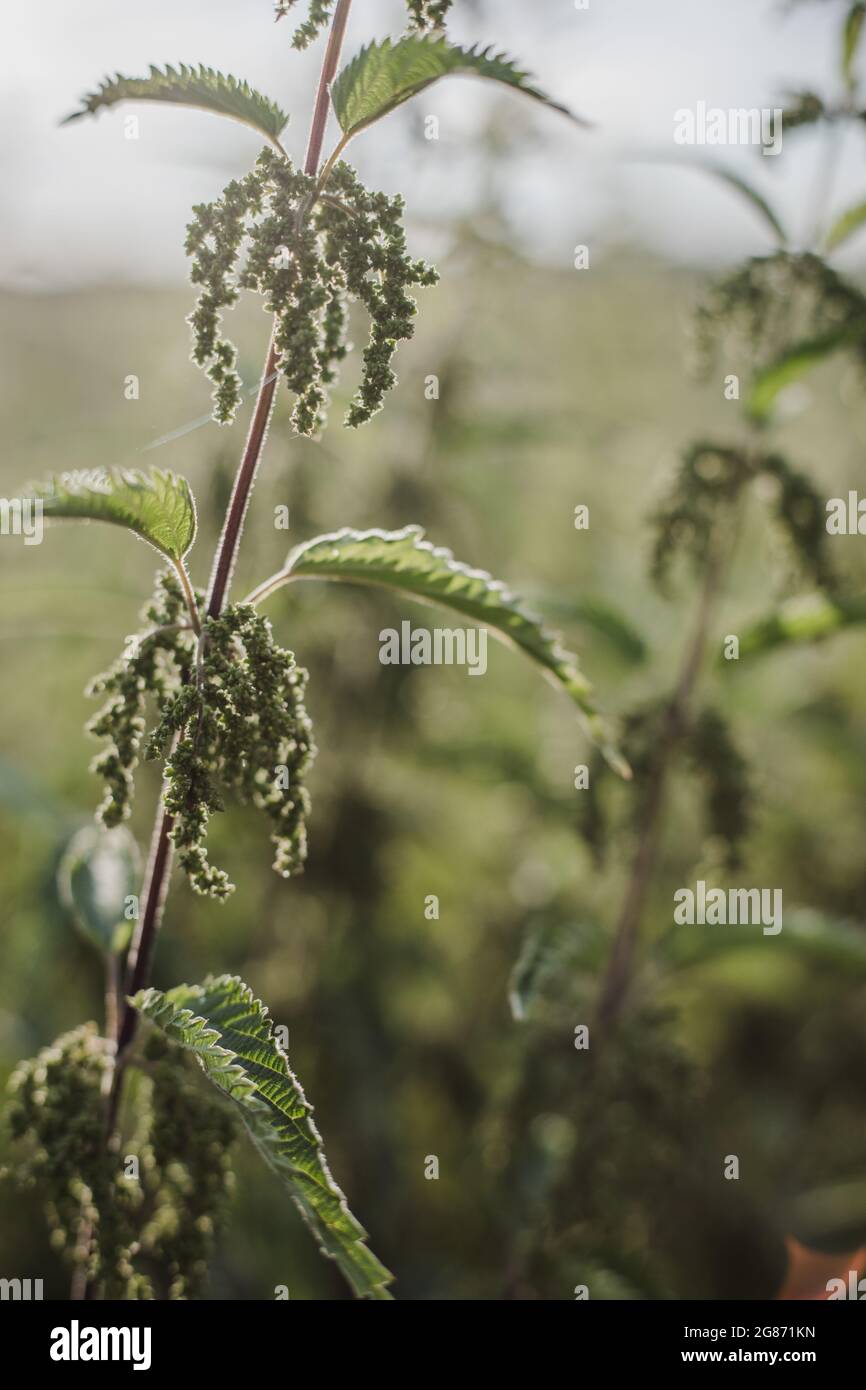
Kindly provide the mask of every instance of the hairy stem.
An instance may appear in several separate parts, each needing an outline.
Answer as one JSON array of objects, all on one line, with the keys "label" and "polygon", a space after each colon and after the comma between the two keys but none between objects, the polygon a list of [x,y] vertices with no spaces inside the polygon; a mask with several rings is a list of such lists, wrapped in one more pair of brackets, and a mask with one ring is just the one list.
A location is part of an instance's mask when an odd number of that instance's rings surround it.
[{"label": "hairy stem", "polygon": [[305,161],[305,173],[313,178],[317,174],[320,161],[330,102],[330,86],[335,76],[352,0],[339,0],[332,20],[315,102]]},{"label": "hairy stem", "polygon": [[349,135],[343,135],[323,166],[317,182],[314,199],[318,198],[326,184],[334,166],[351,138]]},{"label": "hairy stem", "polygon": [[[155,822],[145,879],[144,908],[140,913],[137,930],[126,962],[125,993],[130,995],[145,987],[149,976],[154,946],[167,892],[173,847],[170,838],[173,820],[160,801]],[[118,1054],[122,1053],[131,1041],[135,1030],[136,1013],[129,1005],[125,1003],[118,1035]]]},{"label": "hairy stem", "polygon": [[201,625],[198,607],[189,576],[184,563],[182,559],[174,565],[180,580],[193,628],[198,635],[201,631]]},{"label": "hairy stem", "polygon": [[217,617],[221,611],[230,582],[239,546],[240,538],[272,411],[277,379],[277,354],[275,342],[275,328],[272,328],[271,338],[254,410],[241,462],[235,479],[232,493],[214,560],[206,606],[207,617]]},{"label": "hairy stem", "polygon": [[[214,559],[206,606],[207,617],[218,616],[222,609],[236,560],[243,524],[270,420],[277,378],[277,357],[273,330],[250,426]],[[143,906],[126,965],[124,994],[130,995],[147,986],[154,950],[168,889],[173,850],[170,836],[173,820],[160,801],[154,826],[143,893]],[[305,159],[305,172],[313,178],[318,170],[329,110],[330,86],[336,71],[352,0],[338,0],[322,65]],[[137,1014],[127,1002],[122,1009],[118,1026],[116,1064],[107,1106],[107,1131],[110,1136],[115,1127],[121,1091],[125,1057],[136,1030]]]}]

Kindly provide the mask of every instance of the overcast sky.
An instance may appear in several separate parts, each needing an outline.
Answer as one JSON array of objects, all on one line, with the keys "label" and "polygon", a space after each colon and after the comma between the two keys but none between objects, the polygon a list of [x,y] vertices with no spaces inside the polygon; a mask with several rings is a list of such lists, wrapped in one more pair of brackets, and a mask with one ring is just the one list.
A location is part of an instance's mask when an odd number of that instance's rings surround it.
[{"label": "overcast sky", "polygon": [[[589,0],[588,10],[577,10],[574,0],[454,0],[452,38],[504,47],[532,71],[545,89],[596,123],[590,134],[498,87],[458,77],[441,83],[358,140],[350,155],[368,181],[404,193],[417,222],[415,244],[422,251],[432,225],[472,206],[483,182],[500,196],[515,234],[539,257],[570,265],[575,244],[629,244],[689,262],[733,260],[771,244],[753,210],[700,173],[645,166],[627,157],[640,149],[677,153],[672,137],[675,111],[705,102],[711,107],[772,107],[788,87],[835,91],[839,19],[845,0],[814,0],[787,13],[783,0]],[[3,215],[0,221],[0,284],[35,291],[102,281],[172,282],[184,279],[183,231],[191,203],[215,196],[229,178],[247,170],[260,148],[255,134],[209,114],[138,104],[139,139],[125,139],[122,109],[60,129],[58,122],[105,73],[144,74],[148,63],[201,62],[248,79],[293,114],[287,141],[292,155],[302,157],[321,44],[300,57],[291,49],[289,20],[274,25],[268,0],[5,0],[0,45]],[[812,224],[816,201],[827,201],[821,180],[825,157],[819,133],[791,136],[778,160],[748,148],[713,151],[761,186],[790,217],[796,237]],[[351,54],[366,38],[400,32],[404,10],[400,0],[356,0],[345,52]],[[841,208],[866,196],[866,126],[847,139],[832,198]],[[494,114],[510,155],[497,167],[479,143]],[[418,119],[433,113],[440,119],[439,141],[418,139]],[[866,255],[866,233],[847,254],[855,265]]]}]

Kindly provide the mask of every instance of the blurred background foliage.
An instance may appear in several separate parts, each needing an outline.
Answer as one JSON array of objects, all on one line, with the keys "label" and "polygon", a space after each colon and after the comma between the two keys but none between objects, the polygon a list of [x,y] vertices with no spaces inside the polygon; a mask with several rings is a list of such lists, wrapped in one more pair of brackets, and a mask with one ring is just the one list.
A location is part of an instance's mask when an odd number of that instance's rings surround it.
[{"label": "blurred background foliage", "polygon": [[[573,770],[591,758],[567,703],[514,654],[492,643],[483,681],[458,668],[381,667],[377,633],[405,617],[435,625],[425,611],[361,589],[309,584],[282,591],[267,607],[278,636],[310,670],[308,702],[318,741],[307,873],[286,885],[271,872],[268,840],[255,813],[233,806],[212,821],[214,854],[239,887],[224,907],[197,900],[175,875],[153,979],[162,988],[218,969],[240,973],[289,1031],[290,1059],[314,1104],[332,1168],[406,1299],[569,1299],[585,1283],[592,1297],[772,1297],[785,1281],[785,1237],[846,1253],[866,1238],[866,758],[866,643],[857,625],[821,643],[707,668],[701,695],[725,712],[751,775],[754,821],[736,875],[726,871],[702,813],[700,787],[684,765],[674,778],[631,1010],[598,1056],[574,1050],[574,1027],[588,1022],[626,880],[632,832],[626,826],[601,860],[579,833],[584,811]],[[490,185],[486,208],[454,229],[439,289],[422,293],[417,338],[402,352],[391,406],[356,435],[333,425],[317,445],[290,435],[290,401],[280,396],[233,586],[237,597],[280,565],[289,545],[335,527],[425,525],[429,538],[511,584],[561,627],[612,713],[623,715],[669,691],[691,621],[695,583],[683,578],[666,601],[647,582],[652,516],[693,438],[739,439],[738,418],[716,379],[697,386],[688,372],[687,327],[704,282],[694,273],[621,250],[580,273],[536,266],[508,244]],[[113,527],[53,526],[39,548],[8,539],[0,548],[3,712],[0,728],[0,1081],[17,1061],[103,1008],[100,970],[57,897],[56,874],[66,846],[97,804],[84,684],[114,658],[152,588],[153,553]],[[142,454],[147,442],[208,411],[207,386],[188,362],[188,292],[109,286],[64,294],[2,294],[0,492],[54,469],[117,464],[170,467],[190,478],[201,512],[192,576],[204,584],[244,431],[206,425]],[[244,1148],[232,1218],[212,1270],[210,1296],[260,1300],[284,1283],[294,1299],[346,1297],[339,1275],[321,1258],[277,1184]],[[855,369],[831,360],[799,388],[775,441],[825,496],[844,496],[861,478],[866,415]],[[710,645],[713,652],[791,592],[788,562],[757,499],[749,500]],[[786,926],[779,936],[706,928],[699,941],[670,940],[673,890],[697,879],[783,888]],[[45,1277],[47,1297],[66,1297],[68,1277],[48,1245],[37,1200],[0,1182],[1,1272]],[[267,326],[254,304],[233,312],[244,381],[255,382]],[[153,766],[142,768],[132,829],[145,847],[158,788]],[[836,538],[833,553],[852,592],[866,585],[859,538]],[[727,1154],[740,1156],[740,1181],[723,1179]],[[140,400],[123,398],[126,374],[140,376]],[[590,507],[590,529],[574,530],[576,505]],[[291,508],[288,534],[273,523],[281,506]],[[609,806],[621,811],[629,794],[612,787]],[[424,917],[429,894],[439,897],[439,919]],[[424,1178],[429,1155],[439,1158],[439,1180]],[[424,396],[429,375],[439,377],[439,400]]]}]

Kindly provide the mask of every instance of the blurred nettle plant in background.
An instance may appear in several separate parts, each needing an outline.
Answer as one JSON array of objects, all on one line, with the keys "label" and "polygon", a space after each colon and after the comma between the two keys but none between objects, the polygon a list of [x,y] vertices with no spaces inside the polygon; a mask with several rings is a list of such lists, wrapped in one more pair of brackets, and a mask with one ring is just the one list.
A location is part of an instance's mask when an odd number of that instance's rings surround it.
[{"label": "blurred nettle plant in background", "polygon": [[[709,827],[723,865],[739,867],[750,818],[749,774],[719,709],[693,710],[694,697],[708,639],[714,631],[716,607],[742,531],[749,491],[760,497],[785,547],[784,583],[811,587],[820,610],[832,609],[841,584],[830,558],[826,504],[806,473],[789,462],[770,442],[774,423],[783,417],[781,394],[834,352],[849,351],[860,364],[866,350],[866,297],[823,259],[866,221],[866,203],[841,214],[826,233],[819,222],[803,250],[791,251],[782,221],[761,193],[728,170],[703,162],[703,167],[737,190],[760,213],[780,247],[773,255],[753,258],[711,288],[695,314],[696,371],[706,380],[717,378],[727,400],[740,403],[743,420],[739,439],[701,440],[688,447],[669,494],[656,513],[650,573],[655,585],[668,594],[674,561],[684,560],[698,578],[700,589],[694,628],[671,697],[635,711],[627,720],[624,750],[635,771],[632,821],[639,829],[632,879],[618,927],[600,999],[599,1020],[609,1021],[619,1010],[626,989],[657,845],[666,782],[672,762],[683,758],[704,779]],[[831,120],[859,119],[854,63],[866,15],[866,5],[857,3],[846,10],[841,45],[841,72],[845,98]],[[597,763],[584,819],[587,835],[599,854],[605,838],[603,801],[598,788],[604,765]],[[763,645],[759,634],[747,633],[726,656],[735,660]],[[821,216],[830,192],[822,189]]]},{"label": "blurred nettle plant in background", "polygon": [[[399,342],[411,336],[415,306],[409,290],[436,282],[435,271],[407,254],[400,198],[368,191],[341,156],[349,141],[431,84],[454,73],[487,78],[557,109],[510,60],[491,50],[456,48],[439,32],[449,4],[409,4],[409,34],[369,44],[337,71],[351,0],[312,5],[293,40],[299,48],[329,28],[304,168],[296,170],[279,140],[288,119],[278,106],[238,80],[202,67],[152,68],[148,78],[108,78],[71,119],[132,99],[194,106],[242,121],[269,141],[250,174],[230,183],[218,200],[195,208],[186,243],[200,297],[192,315],[193,357],[214,383],[214,419],[227,425],[241,402],[234,347],[220,332],[220,315],[245,289],[261,296],[273,334],[207,591],[194,588],[187,568],[196,533],[196,506],[187,480],[169,473],[121,470],[63,473],[34,489],[47,517],[101,520],[131,529],[164,557],[154,597],[116,664],[91,687],[106,703],[88,727],[107,746],[94,765],[107,787],[98,815],[109,838],[81,845],[67,872],[68,892],[82,926],[107,959],[107,1037],[91,1024],[61,1038],[13,1075],[12,1129],[30,1148],[22,1173],[44,1193],[55,1240],[74,1266],[75,1296],[185,1297],[200,1287],[230,1185],[230,1152],[237,1119],[284,1182],[321,1245],[360,1297],[387,1298],[392,1277],[372,1252],[329,1171],[310,1108],[266,1009],[237,977],[221,975],[164,992],[148,987],[154,944],[162,915],[174,850],[194,892],[224,900],[234,887],[206,855],[208,820],[233,795],[263,810],[270,823],[277,872],[286,878],[304,866],[309,798],[305,783],[316,748],[304,702],[306,676],[256,606],[283,584],[310,577],[378,585],[462,613],[526,652],[573,700],[584,726],[619,773],[627,776],[574,659],[506,587],[426,542],[420,528],[336,532],[295,547],[284,567],[240,603],[227,603],[228,590],[278,379],[295,393],[293,423],[298,434],[316,435],[325,424],[329,387],[347,354],[347,305],[358,299],[370,314],[370,338],[346,424],[356,428],[379,410],[394,379],[392,358]],[[140,906],[124,871],[105,878],[105,858],[135,859],[122,823],[129,813],[136,768],[141,757],[162,760],[164,781]],[[332,106],[341,132],[333,152],[322,162],[323,139]],[[213,1097],[195,1089],[190,1053],[214,1085]],[[117,924],[135,921],[132,937]]]},{"label": "blurred nettle plant in background", "polygon": [[[746,198],[780,244],[774,253],[752,259],[709,289],[696,311],[693,338],[697,372],[738,409],[742,426],[732,438],[699,440],[687,448],[668,495],[655,512],[649,576],[667,598],[676,564],[697,578],[698,595],[692,633],[669,695],[642,700],[623,720],[622,750],[635,774],[628,786],[614,785],[598,756],[591,764],[577,819],[601,875],[631,857],[625,892],[613,926],[593,918],[570,926],[546,912],[527,940],[512,977],[512,1011],[536,1025],[514,1093],[509,1124],[526,1135],[510,1166],[513,1183],[532,1171],[530,1234],[512,1267],[515,1290],[580,1272],[593,1297],[800,1296],[826,1297],[825,1274],[816,1285],[808,1245],[838,1252],[840,1272],[861,1257],[866,1213],[862,1181],[866,1152],[862,1131],[862,1091],[851,1083],[847,1057],[832,1059],[807,1036],[783,1048],[785,1072],[811,1096],[784,1155],[785,1173],[766,1191],[724,1180],[724,1149],[781,1148],[778,1134],[768,1140],[742,1098],[709,1081],[675,1040],[676,1023],[664,1003],[694,968],[768,948],[847,980],[866,966],[866,942],[856,925],[810,909],[785,908],[784,929],[767,948],[749,926],[684,928],[667,923],[642,942],[663,850],[667,808],[681,793],[674,774],[699,782],[706,830],[701,863],[678,862],[680,879],[744,882],[749,868],[748,837],[756,816],[755,778],[722,711],[739,663],[790,643],[816,640],[865,617],[866,603],[839,574],[827,526],[828,505],[802,469],[783,455],[772,439],[805,375],[836,354],[847,354],[859,372],[866,358],[866,296],[825,259],[866,224],[866,203],[831,214],[831,184],[821,187],[818,219],[794,250],[780,218],[760,191],[728,169],[700,160],[701,167]],[[790,127],[826,126],[824,169],[833,172],[841,127],[850,123],[863,134],[864,110],[855,65],[866,20],[866,4],[848,4],[841,15],[840,98],[798,97]],[[750,521],[776,564],[780,587],[796,590],[774,613],[738,635],[719,627],[718,610]],[[563,1054],[562,1032],[572,1019],[595,1020],[578,1098],[566,1102],[574,1070]],[[696,687],[712,653],[717,703],[699,704]],[[862,1076],[861,1042],[850,1040]]]}]

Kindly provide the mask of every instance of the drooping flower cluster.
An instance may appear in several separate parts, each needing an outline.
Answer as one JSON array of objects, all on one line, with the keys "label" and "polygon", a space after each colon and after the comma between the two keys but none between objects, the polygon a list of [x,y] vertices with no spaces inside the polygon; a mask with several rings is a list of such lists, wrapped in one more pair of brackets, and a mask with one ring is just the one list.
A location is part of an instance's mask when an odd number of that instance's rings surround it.
[{"label": "drooping flower cluster", "polygon": [[786,539],[798,569],[817,585],[831,590],[837,581],[827,552],[824,504],[810,480],[779,455],[700,442],[693,445],[684,458],[668,496],[655,515],[655,539],[650,572],[655,582],[663,589],[673,560],[683,554],[701,569],[711,552],[711,538],[715,528],[729,510],[745,485],[759,479],[771,489],[771,515]]},{"label": "drooping flower cluster", "polygon": [[100,1087],[111,1066],[111,1045],[99,1035],[95,1023],[89,1023],[63,1035],[32,1059],[19,1064],[10,1078],[8,1118],[13,1139],[27,1142],[27,1156],[15,1169],[15,1181],[24,1188],[37,1186],[43,1198],[53,1245],[71,1264],[81,1266],[89,1286],[100,1285],[107,1297],[148,1298],[148,1285],[137,1276],[131,1263],[141,1192],[125,1181],[116,1155],[110,1155],[103,1138],[104,1108]]},{"label": "drooping flower cluster", "polygon": [[688,769],[702,784],[707,838],[714,843],[726,868],[734,871],[741,863],[743,844],[752,824],[754,799],[749,768],[735,742],[728,723],[716,709],[708,706],[688,718],[675,712],[669,699],[652,699],[629,712],[623,719],[622,748],[634,775],[626,788],[607,776],[607,766],[597,754],[591,763],[587,796],[582,799],[577,826],[598,864],[602,864],[617,830],[638,831],[645,821],[647,796],[652,795],[658,772],[660,749],[670,745]]},{"label": "drooping flower cluster", "polygon": [[750,461],[742,450],[701,441],[690,448],[683,459],[667,498],[654,516],[655,538],[651,566],[652,579],[662,588],[665,584],[672,561],[684,555],[700,568],[708,558],[711,537],[724,509],[729,509],[752,473]]},{"label": "drooping flower cluster", "polygon": [[410,27],[417,30],[426,31],[434,30],[443,26],[453,0],[406,0],[410,23]]},{"label": "drooping flower cluster", "polygon": [[209,864],[205,843],[210,813],[223,808],[223,792],[228,789],[265,812],[273,824],[271,838],[276,848],[274,870],[286,877],[301,870],[306,858],[306,822],[310,798],[303,779],[315,755],[311,724],[303,703],[307,673],[296,665],[292,653],[275,645],[270,623],[248,605],[233,605],[205,625],[200,666],[195,680],[179,688],[163,708],[162,717],[149,742],[148,754],[167,756],[165,806],[174,819],[172,838],[194,891],[222,900],[234,890],[225,872]]},{"label": "drooping flower cluster", "polygon": [[204,1088],[203,1079],[183,1053],[154,1031],[146,1039],[144,1054],[150,1079],[149,1120],[142,1157],[154,1191],[140,1239],[143,1250],[163,1267],[168,1299],[187,1299],[199,1296],[207,1277],[208,1264],[216,1239],[224,1223],[234,1186],[232,1154],[237,1132],[236,1121],[226,1105]]},{"label": "drooping flower cluster", "polygon": [[194,660],[195,643],[182,590],[174,572],[169,570],[158,576],[156,593],[141,615],[148,629],[128,639],[124,652],[108,671],[92,680],[86,692],[90,697],[107,696],[107,702],[87,726],[87,732],[108,742],[107,748],[92,761],[91,768],[105,779],[106,795],[97,812],[97,819],[110,829],[129,817],[134,790],[133,774],[139,762],[146,729],[147,700],[150,695],[161,709],[175,689],[190,678]]},{"label": "drooping flower cluster", "polygon": [[725,866],[733,871],[742,865],[743,847],[752,823],[752,788],[748,765],[737,747],[727,721],[716,708],[706,707],[691,720],[687,733],[684,750],[692,771],[703,781],[708,829],[722,847]]},{"label": "drooping flower cluster", "polygon": [[[132,640],[110,671],[92,683],[91,694],[108,694],[109,700],[88,728],[110,742],[93,765],[107,780],[108,792],[98,814],[103,823],[113,826],[129,814],[133,790],[133,774],[140,757],[165,759],[164,803],[173,820],[171,835],[194,891],[223,900],[233,890],[226,874],[210,865],[204,845],[211,813],[222,808],[227,790],[263,810],[272,822],[272,839],[276,848],[274,868],[285,877],[301,870],[306,856],[306,820],[310,802],[303,778],[315,755],[311,726],[303,701],[307,675],[274,640],[270,623],[249,606],[231,605],[217,618],[205,620],[201,638],[178,620],[183,597],[174,574],[159,575],[157,593],[144,615],[155,626]],[[146,738],[148,697],[152,698],[159,718]]]},{"label": "drooping flower cluster", "polygon": [[703,375],[709,373],[721,349],[726,352],[726,360],[743,363],[743,370],[757,370],[769,365],[791,349],[838,334],[842,346],[847,344],[861,367],[866,365],[866,296],[815,254],[780,251],[768,257],[753,258],[715,286],[698,309],[695,327],[696,366]]},{"label": "drooping flower cluster", "polygon": [[[442,27],[453,0],[405,0],[410,27],[417,30],[428,32]],[[335,0],[311,0],[307,19],[297,27],[292,37],[292,45],[298,49],[306,49],[329,23],[334,6]],[[277,19],[288,16],[299,0],[274,0]]]},{"label": "drooping flower cluster", "polygon": [[[328,24],[335,4],[335,0],[310,0],[308,18],[297,27],[292,37],[292,46],[300,50],[307,48]],[[297,5],[299,0],[275,0],[276,19],[287,17]]]},{"label": "drooping flower cluster", "polygon": [[220,334],[221,311],[237,302],[241,288],[263,295],[265,311],[275,314],[279,373],[297,397],[292,418],[298,433],[315,436],[325,424],[329,387],[336,380],[338,366],[349,350],[346,338],[349,300],[361,300],[371,317],[370,339],[364,355],[362,380],[345,421],[354,427],[371,418],[396,378],[390,365],[398,343],[412,336],[415,304],[408,290],[437,282],[436,272],[422,261],[409,258],[402,223],[403,199],[366,191],[349,165],[338,162],[318,197],[316,183],[275,151],[265,149],[246,178],[231,181],[217,201],[196,206],[185,246],[192,259],[191,280],[202,287],[196,307],[188,319],[193,330],[193,361],[205,368],[214,385],[215,420],[230,423],[240,403],[241,383],[236,370],[236,348]]},{"label": "drooping flower cluster", "polygon": [[828,591],[834,590],[838,584],[838,577],[828,555],[828,535],[826,527],[826,504],[806,475],[795,469],[780,454],[762,455],[759,466],[760,475],[772,484],[774,490],[773,515],[778,526],[786,536],[795,565],[816,585]]},{"label": "drooping flower cluster", "polygon": [[99,1035],[95,1023],[88,1023],[62,1036],[32,1059],[20,1063],[10,1078],[8,1116],[12,1137],[26,1146],[24,1159],[15,1166],[15,1181],[25,1189],[37,1186],[43,1196],[54,1248],[74,1267],[80,1268],[92,1296],[119,1299],[187,1298],[200,1288],[231,1189],[230,1153],[237,1131],[228,1108],[195,1084],[181,1052],[155,1037],[145,1044],[150,1074],[138,1111],[136,1132],[125,1140],[126,1154],[105,1145],[103,1083],[112,1066],[112,1045]]}]

